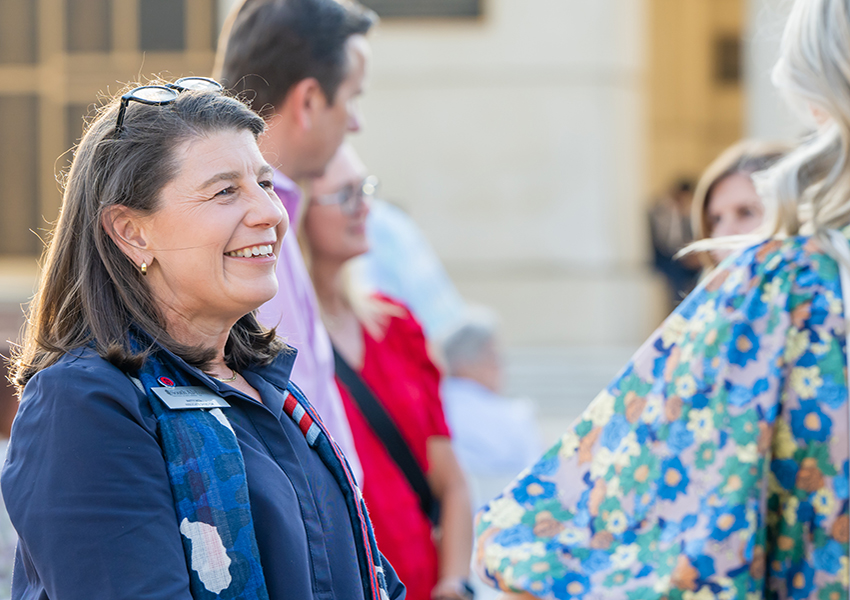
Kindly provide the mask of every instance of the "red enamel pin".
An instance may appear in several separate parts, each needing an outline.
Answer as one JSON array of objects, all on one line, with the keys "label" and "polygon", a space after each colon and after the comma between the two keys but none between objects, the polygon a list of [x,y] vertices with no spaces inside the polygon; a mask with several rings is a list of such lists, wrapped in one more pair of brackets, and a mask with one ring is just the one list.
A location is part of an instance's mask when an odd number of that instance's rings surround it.
[{"label": "red enamel pin", "polygon": [[159,377],[157,381],[162,385],[168,387],[175,387],[175,382],[169,378],[164,376],[160,377]]}]

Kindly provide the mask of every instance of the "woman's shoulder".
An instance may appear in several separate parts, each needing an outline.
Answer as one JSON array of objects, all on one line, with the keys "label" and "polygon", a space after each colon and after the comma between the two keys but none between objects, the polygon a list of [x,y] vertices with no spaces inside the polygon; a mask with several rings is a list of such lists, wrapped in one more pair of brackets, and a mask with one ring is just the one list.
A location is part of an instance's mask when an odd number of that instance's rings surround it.
[{"label": "woman's shoulder", "polygon": [[407,340],[424,338],[423,328],[408,306],[400,300],[381,293],[374,293],[371,298],[373,303],[380,312],[386,339]]},{"label": "woman's shoulder", "polygon": [[[30,405],[41,405],[35,414],[44,414],[43,408],[62,406],[71,410],[78,410],[102,401],[122,405],[131,413],[140,413],[139,406],[143,396],[129,377],[121,370],[90,348],[80,348],[64,354],[56,363],[36,373],[26,385],[21,396],[21,415],[28,414]],[[51,414],[65,413],[67,410],[50,410]]]},{"label": "woman's shoulder", "polygon": [[421,326],[409,307],[403,301],[380,292],[376,292],[371,295],[371,300],[378,308],[385,318],[387,323],[391,326],[412,328],[421,330]]},{"label": "woman's shoulder", "polygon": [[779,239],[768,239],[745,250],[736,263],[750,262],[756,271],[760,272],[785,271],[791,270],[796,271],[814,268],[820,272],[823,267],[831,267],[819,274],[828,278],[837,277],[835,260],[829,254],[820,238],[814,236],[798,235]]},{"label": "woman's shoulder", "polygon": [[102,379],[107,382],[125,381],[132,386],[132,381],[118,368],[100,355],[92,348],[84,347],[67,352],[53,364],[43,369],[34,375],[28,387],[33,380],[43,383],[60,381],[69,382],[81,378],[88,380],[97,379]]},{"label": "woman's shoulder", "polygon": [[[827,251],[822,241],[814,236],[793,236],[782,239],[770,239],[748,247],[725,261],[706,277],[702,286],[703,292],[711,296],[738,297],[752,294],[760,290],[772,297],[782,292],[783,297],[797,298],[801,295],[811,295],[826,291],[837,292],[840,287],[838,264]],[[705,294],[695,294],[699,298]]]}]

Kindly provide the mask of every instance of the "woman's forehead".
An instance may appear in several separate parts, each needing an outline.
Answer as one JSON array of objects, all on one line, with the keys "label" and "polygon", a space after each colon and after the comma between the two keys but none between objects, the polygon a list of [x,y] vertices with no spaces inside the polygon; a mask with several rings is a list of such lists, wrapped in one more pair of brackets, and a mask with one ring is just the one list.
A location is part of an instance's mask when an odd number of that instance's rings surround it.
[{"label": "woman's forehead", "polygon": [[351,183],[360,183],[368,174],[367,169],[350,144],[345,143],[340,148],[329,163],[323,176],[315,179],[313,183],[313,193],[317,195],[332,193]]}]

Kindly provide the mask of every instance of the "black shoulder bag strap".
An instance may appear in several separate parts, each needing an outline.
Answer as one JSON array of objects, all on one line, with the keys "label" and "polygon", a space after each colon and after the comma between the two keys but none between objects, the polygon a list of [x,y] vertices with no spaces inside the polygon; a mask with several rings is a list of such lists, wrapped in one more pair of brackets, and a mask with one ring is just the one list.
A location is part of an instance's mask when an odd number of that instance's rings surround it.
[{"label": "black shoulder bag strap", "polygon": [[349,391],[369,424],[403,474],[419,498],[421,508],[434,527],[438,527],[440,509],[438,501],[434,497],[424,473],[394,422],[369,387],[334,347],[335,370],[336,374]]}]

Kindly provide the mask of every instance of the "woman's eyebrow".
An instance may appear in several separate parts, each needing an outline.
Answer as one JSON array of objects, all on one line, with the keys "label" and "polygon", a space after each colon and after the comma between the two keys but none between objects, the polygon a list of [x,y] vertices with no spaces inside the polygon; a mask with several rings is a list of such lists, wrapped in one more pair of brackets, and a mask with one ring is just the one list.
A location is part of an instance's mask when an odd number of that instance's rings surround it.
[{"label": "woman's eyebrow", "polygon": [[225,172],[217,174],[201,184],[200,188],[203,189],[208,187],[220,181],[226,180],[229,181],[239,179],[241,176],[240,172],[232,171],[230,172]]}]

